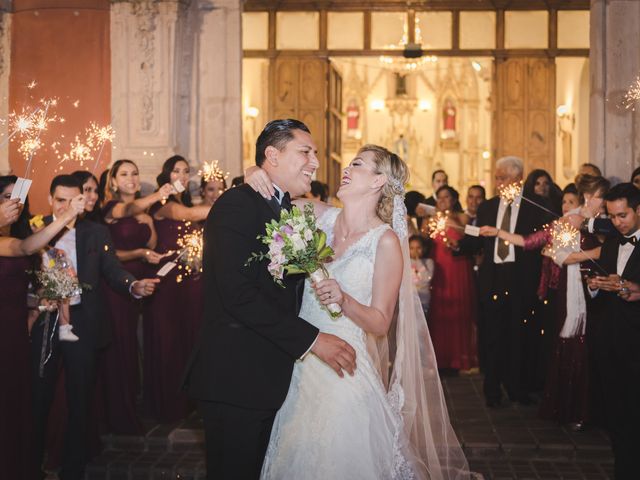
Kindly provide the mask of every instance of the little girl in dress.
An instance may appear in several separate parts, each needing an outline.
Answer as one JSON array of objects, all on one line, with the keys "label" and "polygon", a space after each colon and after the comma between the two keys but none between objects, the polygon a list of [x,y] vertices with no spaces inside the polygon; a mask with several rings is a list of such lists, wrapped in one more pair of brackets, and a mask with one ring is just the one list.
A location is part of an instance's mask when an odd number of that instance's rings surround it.
[{"label": "little girl in dress", "polygon": [[428,253],[428,245],[424,238],[419,235],[412,235],[409,240],[410,255],[413,277],[413,281],[420,299],[426,317],[429,308],[431,281],[434,271],[434,263],[432,258],[425,258]]}]

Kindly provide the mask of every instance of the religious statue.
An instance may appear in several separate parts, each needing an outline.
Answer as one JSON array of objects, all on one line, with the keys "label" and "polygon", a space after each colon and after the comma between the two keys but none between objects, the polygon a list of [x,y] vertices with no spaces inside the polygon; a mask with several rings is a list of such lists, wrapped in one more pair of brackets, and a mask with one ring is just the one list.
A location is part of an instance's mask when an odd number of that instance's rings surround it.
[{"label": "religious statue", "polygon": [[457,111],[452,99],[448,97],[445,101],[443,108],[443,125],[441,137],[444,139],[455,138],[456,136],[456,115]]},{"label": "religious statue", "polygon": [[403,134],[400,134],[398,139],[394,143],[394,153],[407,162],[409,159],[409,144]]},{"label": "religious statue", "polygon": [[395,92],[395,96],[406,96],[407,94],[406,74],[396,73],[395,72],[396,85]]},{"label": "religious statue", "polygon": [[360,138],[361,134],[359,129],[360,109],[355,99],[351,98],[349,101],[348,105],[346,109],[347,125],[347,136],[350,138]]}]

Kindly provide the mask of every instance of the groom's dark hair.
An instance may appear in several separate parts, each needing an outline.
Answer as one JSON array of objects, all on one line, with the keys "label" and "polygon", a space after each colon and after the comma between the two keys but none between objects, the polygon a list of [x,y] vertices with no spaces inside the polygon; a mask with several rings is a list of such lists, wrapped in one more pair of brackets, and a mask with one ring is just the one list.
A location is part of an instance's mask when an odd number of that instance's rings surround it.
[{"label": "groom's dark hair", "polygon": [[256,165],[261,167],[266,159],[265,154],[265,150],[268,146],[272,146],[281,151],[287,143],[293,139],[293,130],[301,130],[310,133],[308,127],[301,121],[293,119],[279,119],[268,122],[260,134],[256,142]]}]

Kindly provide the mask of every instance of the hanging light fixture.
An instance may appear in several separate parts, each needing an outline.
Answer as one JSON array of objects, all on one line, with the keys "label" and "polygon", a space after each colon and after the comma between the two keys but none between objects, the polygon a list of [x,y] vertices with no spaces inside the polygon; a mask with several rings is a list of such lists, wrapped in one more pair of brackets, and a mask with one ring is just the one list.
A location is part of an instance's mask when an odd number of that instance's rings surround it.
[{"label": "hanging light fixture", "polygon": [[389,45],[386,48],[393,50],[403,49],[403,53],[402,57],[396,56],[383,55],[379,57],[380,63],[387,69],[400,74],[412,73],[438,61],[438,57],[434,55],[429,56],[425,56],[422,47],[421,30],[419,24],[419,18],[415,17],[415,43],[408,43],[408,25],[405,21],[403,34],[401,39],[397,44]]}]

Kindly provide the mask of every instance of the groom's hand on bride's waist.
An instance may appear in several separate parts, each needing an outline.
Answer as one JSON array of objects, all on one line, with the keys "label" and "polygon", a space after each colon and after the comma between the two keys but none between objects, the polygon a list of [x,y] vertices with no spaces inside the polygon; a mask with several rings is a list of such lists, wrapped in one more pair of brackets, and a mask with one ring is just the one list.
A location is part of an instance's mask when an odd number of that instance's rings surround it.
[{"label": "groom's hand on bride's waist", "polygon": [[353,376],[356,368],[356,352],[347,342],[334,335],[323,333],[319,333],[318,337],[311,350],[317,356],[335,370],[340,377],[344,376],[343,370]]}]

